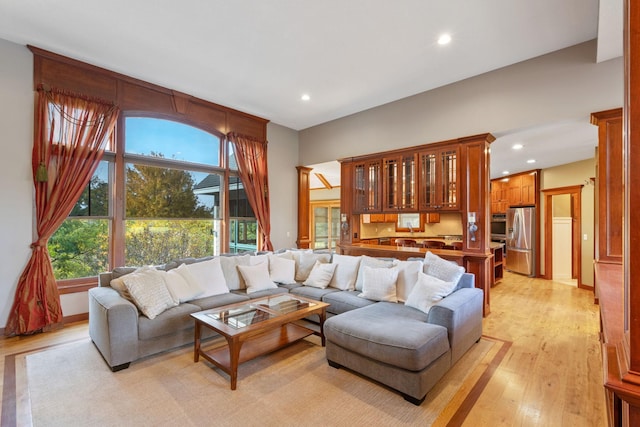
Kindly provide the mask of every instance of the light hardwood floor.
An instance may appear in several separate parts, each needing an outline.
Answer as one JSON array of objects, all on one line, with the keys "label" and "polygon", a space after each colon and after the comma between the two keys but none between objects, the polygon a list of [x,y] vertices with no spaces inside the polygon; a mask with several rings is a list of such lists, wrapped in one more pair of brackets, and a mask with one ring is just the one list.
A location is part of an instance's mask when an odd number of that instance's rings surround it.
[{"label": "light hardwood floor", "polygon": [[[491,290],[491,313],[484,321],[484,334],[512,342],[511,347],[489,381],[464,422],[463,426],[606,426],[600,347],[598,339],[599,325],[598,307],[593,302],[593,292],[564,284],[507,273],[505,279]],[[5,372],[5,356],[88,337],[87,322],[78,322],[60,330],[29,337],[0,339],[0,372]]]}]

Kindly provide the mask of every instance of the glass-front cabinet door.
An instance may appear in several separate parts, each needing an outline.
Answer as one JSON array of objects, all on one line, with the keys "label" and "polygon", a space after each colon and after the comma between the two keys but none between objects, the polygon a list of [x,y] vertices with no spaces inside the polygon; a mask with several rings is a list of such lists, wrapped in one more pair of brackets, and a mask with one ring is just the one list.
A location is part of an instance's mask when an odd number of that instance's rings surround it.
[{"label": "glass-front cabinet door", "polygon": [[354,166],[354,213],[363,213],[382,212],[381,193],[382,186],[381,183],[381,160],[377,159],[356,163]]},{"label": "glass-front cabinet door", "polygon": [[383,210],[388,211],[401,211],[406,210],[413,211],[417,210],[417,191],[416,154],[412,153],[384,159],[384,201]]},{"label": "glass-front cabinet door", "polygon": [[424,151],[419,154],[420,174],[419,197],[419,204],[420,210],[432,211],[455,210],[459,210],[459,170],[458,166],[459,152],[457,147],[430,151]]}]

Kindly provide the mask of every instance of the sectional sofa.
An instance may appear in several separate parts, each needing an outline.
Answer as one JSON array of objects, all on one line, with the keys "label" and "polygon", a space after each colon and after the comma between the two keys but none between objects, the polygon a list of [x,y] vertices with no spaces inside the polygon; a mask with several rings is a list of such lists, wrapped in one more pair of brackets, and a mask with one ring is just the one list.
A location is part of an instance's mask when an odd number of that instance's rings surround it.
[{"label": "sectional sofa", "polygon": [[115,371],[127,368],[134,360],[194,342],[194,323],[190,313],[275,294],[288,293],[304,296],[330,303],[324,328],[328,363],[333,367],[350,369],[397,390],[410,402],[420,405],[428,391],[469,348],[480,339],[482,332],[482,291],[474,287],[474,277],[459,267],[428,252],[426,257],[404,261],[363,256],[351,256],[300,250],[284,250],[276,253],[228,256],[176,260],[161,266],[134,268],[127,267],[100,274],[98,286],[89,290],[89,335],[110,368]]}]

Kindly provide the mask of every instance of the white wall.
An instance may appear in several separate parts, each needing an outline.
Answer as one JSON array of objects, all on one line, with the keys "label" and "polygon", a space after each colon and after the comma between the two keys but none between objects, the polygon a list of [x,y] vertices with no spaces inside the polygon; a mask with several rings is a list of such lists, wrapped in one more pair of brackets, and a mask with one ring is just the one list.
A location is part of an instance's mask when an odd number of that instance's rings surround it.
[{"label": "white wall", "polygon": [[271,237],[274,249],[291,248],[296,247],[297,229],[297,196],[298,182],[296,166],[298,166],[298,132],[270,122],[267,127],[269,180],[270,192],[271,226]]},{"label": "white wall", "polygon": [[582,120],[589,124],[590,113],[623,106],[623,59],[619,58],[596,64],[596,41],[591,41],[459,82],[300,131],[300,160],[302,165],[315,164],[351,156],[378,152],[489,132],[498,137],[501,132],[565,120]]},{"label": "white wall", "polygon": [[31,155],[33,126],[32,54],[26,47],[11,43],[0,39],[0,98],[4,101],[0,103],[0,164],[0,323],[0,327],[4,328],[13,302],[17,282],[30,256],[30,244],[32,240],[32,211],[33,185],[31,175]]}]

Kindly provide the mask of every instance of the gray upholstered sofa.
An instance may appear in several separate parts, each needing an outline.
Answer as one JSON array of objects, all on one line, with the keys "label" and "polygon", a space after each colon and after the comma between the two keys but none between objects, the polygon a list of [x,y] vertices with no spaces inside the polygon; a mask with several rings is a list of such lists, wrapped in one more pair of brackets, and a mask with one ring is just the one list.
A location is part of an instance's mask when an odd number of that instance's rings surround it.
[{"label": "gray upholstered sofa", "polygon": [[[253,256],[219,257],[226,286],[225,292],[177,303],[149,319],[116,285],[118,279],[136,272],[135,268],[118,268],[100,275],[98,286],[89,290],[89,335],[113,372],[124,368],[137,359],[194,342],[194,323],[190,313],[269,295],[288,292],[328,302],[327,317],[324,328],[327,344],[326,351],[328,362],[335,367],[346,367],[399,391],[408,401],[420,404],[428,391],[469,348],[480,339],[482,331],[482,291],[474,287],[474,275],[461,272],[453,287],[433,302],[428,310],[410,299],[416,294],[416,277],[429,277],[439,271],[428,271],[445,260],[415,259],[404,261],[363,256],[358,257],[303,251],[284,251],[269,256],[287,258],[295,261],[295,280],[282,280],[277,287],[249,292],[238,271],[264,255]],[[377,294],[371,284],[392,268],[397,271],[392,295],[397,293],[398,303],[386,301]],[[333,264],[332,280],[321,287],[311,281],[316,267],[329,267],[325,264]],[[209,261],[213,258],[179,260],[156,268],[167,273],[187,265]]]}]

